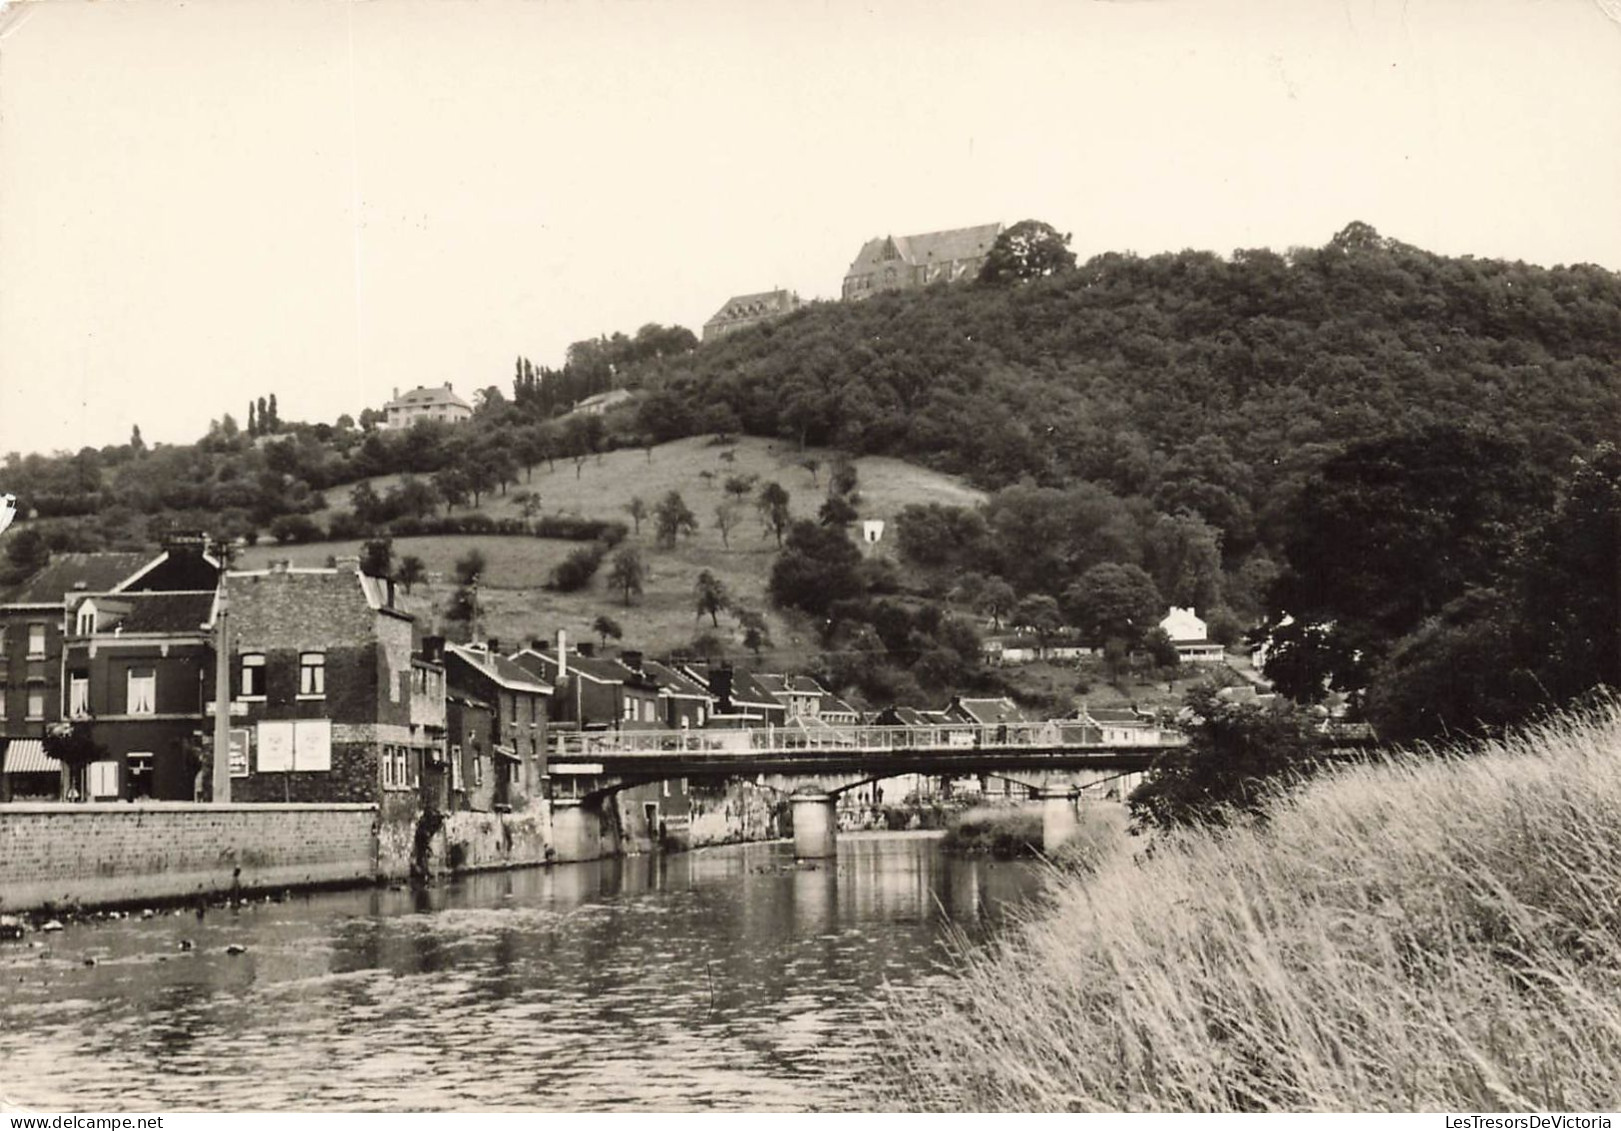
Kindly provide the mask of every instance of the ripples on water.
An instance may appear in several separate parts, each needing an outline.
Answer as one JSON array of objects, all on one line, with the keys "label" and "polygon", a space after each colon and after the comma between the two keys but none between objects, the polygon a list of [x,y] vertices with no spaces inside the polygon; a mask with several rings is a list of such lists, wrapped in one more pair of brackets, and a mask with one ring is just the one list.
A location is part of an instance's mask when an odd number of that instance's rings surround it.
[{"label": "ripples on water", "polygon": [[948,858],[931,837],[844,837],[836,867],[796,868],[787,844],[762,844],[474,876],[424,891],[382,890],[318,894],[234,910],[86,924],[0,946],[0,1101],[50,1110],[487,1110],[783,1110],[841,1107],[873,1070],[874,1025],[884,984],[905,986],[940,976],[948,922],[980,939],[1040,885],[1028,866]]}]

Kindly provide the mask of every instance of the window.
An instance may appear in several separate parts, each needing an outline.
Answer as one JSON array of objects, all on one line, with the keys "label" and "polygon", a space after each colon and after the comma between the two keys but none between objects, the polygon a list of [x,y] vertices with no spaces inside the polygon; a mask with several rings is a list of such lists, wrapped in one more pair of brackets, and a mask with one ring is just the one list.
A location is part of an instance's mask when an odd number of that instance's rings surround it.
[{"label": "window", "polygon": [[240,697],[247,699],[265,697],[265,655],[256,653],[244,653],[240,660]]},{"label": "window", "polygon": [[132,753],[128,757],[127,762],[130,798],[134,800],[152,797],[153,790],[153,755],[149,753]]},{"label": "window", "polygon": [[636,700],[627,697],[624,703],[623,712],[623,718],[627,721],[634,721],[636,718]]},{"label": "window", "polygon": [[474,759],[474,770],[475,786],[482,786],[484,781],[484,760],[481,752],[475,752]]},{"label": "window", "polygon": [[119,764],[114,761],[92,762],[88,767],[88,789],[91,800],[116,800],[120,797],[119,780]]},{"label": "window", "polygon": [[451,787],[452,791],[465,791],[465,786],[463,779],[463,768],[461,758],[462,746],[453,744],[450,748],[450,765]]},{"label": "window", "polygon": [[303,697],[325,697],[325,658],[322,652],[306,652],[300,654],[300,672],[299,695]]},{"label": "window", "polygon": [[46,626],[42,623],[29,624],[28,647],[28,658],[41,658],[45,656],[46,640]]},{"label": "window", "polygon": [[7,700],[9,697],[9,688],[5,683],[0,683],[0,720],[5,720],[7,717]]},{"label": "window", "polygon": [[698,705],[696,712],[696,721],[699,726],[705,725],[706,710],[704,706]]},{"label": "window", "polygon": [[45,692],[43,686],[29,686],[27,693],[27,718],[31,720],[43,719],[45,711]]},{"label": "window", "polygon": [[423,758],[423,751],[414,748],[407,751],[407,755],[410,779],[409,784],[411,788],[419,788],[421,781],[421,770]]},{"label": "window", "polygon": [[94,602],[86,600],[79,608],[76,619],[76,634],[81,636],[92,635],[96,632],[97,624]]},{"label": "window", "polygon": [[155,668],[131,668],[128,672],[128,686],[127,713],[133,715],[155,713]]},{"label": "window", "polygon": [[77,719],[88,717],[90,713],[89,696],[89,683],[87,674],[80,672],[70,674],[69,689],[68,714],[70,718]]}]

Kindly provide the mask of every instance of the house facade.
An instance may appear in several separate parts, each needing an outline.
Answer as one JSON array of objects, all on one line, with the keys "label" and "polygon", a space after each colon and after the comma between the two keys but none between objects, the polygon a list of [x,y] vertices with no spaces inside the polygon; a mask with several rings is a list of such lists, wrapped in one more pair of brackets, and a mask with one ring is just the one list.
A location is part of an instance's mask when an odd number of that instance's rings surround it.
[{"label": "house facade", "polygon": [[884,291],[916,289],[937,283],[976,279],[1002,228],[1000,222],[967,228],[897,237],[887,236],[871,239],[863,245],[844,277],[842,294],[845,300],[859,300]]},{"label": "house facade", "polygon": [[[420,810],[423,773],[442,757],[445,738],[442,668],[413,652],[413,617],[394,606],[388,583],[363,575],[352,562],[326,569],[276,568],[228,573],[224,582],[229,648],[232,800],[243,802],[353,802],[378,804],[381,819],[397,818]],[[212,669],[204,680],[207,699],[213,698]]]},{"label": "house facade", "polygon": [[702,335],[704,341],[712,341],[741,329],[766,322],[790,313],[803,305],[797,294],[783,289],[736,296],[729,299],[704,325]]},{"label": "house facade", "polygon": [[387,429],[406,429],[419,420],[433,420],[454,424],[471,418],[473,410],[470,404],[455,394],[449,381],[440,386],[420,386],[401,395],[396,387],[393,398],[383,406],[384,419],[380,426]]},{"label": "house facade", "polygon": [[1197,616],[1193,607],[1180,607],[1172,606],[1159,626],[1170,638],[1177,651],[1180,662],[1189,663],[1220,663],[1225,661],[1225,649],[1221,644],[1209,641],[1206,622]]},{"label": "house facade", "polygon": [[[62,764],[44,754],[45,731],[65,719],[71,692],[64,670],[65,643],[75,634],[77,606],[91,595],[211,590],[217,583],[218,563],[201,535],[177,535],[169,539],[160,553],[73,553],[57,555],[44,567],[0,596],[0,800],[55,800],[89,793],[86,773],[65,774]],[[96,795],[122,796],[128,783],[106,766],[96,770]]]},{"label": "house facade", "polygon": [[496,807],[522,808],[529,800],[548,796],[547,749],[549,729],[555,717],[553,685],[499,652],[496,642],[444,646],[448,688],[453,695],[487,704],[492,711],[489,739]]}]

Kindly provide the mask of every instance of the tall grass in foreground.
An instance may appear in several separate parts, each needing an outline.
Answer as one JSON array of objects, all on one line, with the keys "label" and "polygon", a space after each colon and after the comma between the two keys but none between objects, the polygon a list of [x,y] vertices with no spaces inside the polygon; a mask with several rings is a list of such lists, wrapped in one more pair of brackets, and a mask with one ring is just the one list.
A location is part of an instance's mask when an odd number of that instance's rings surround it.
[{"label": "tall grass in foreground", "polygon": [[1334,773],[1275,803],[1265,827],[1165,836],[1146,855],[1118,852],[1090,875],[1054,875],[1050,903],[993,945],[965,957],[954,982],[890,1002],[893,1050],[880,1103],[909,1109],[1072,1110],[1612,1110],[1621,1105],[1621,708],[1613,703],[1464,756],[1404,755]]}]

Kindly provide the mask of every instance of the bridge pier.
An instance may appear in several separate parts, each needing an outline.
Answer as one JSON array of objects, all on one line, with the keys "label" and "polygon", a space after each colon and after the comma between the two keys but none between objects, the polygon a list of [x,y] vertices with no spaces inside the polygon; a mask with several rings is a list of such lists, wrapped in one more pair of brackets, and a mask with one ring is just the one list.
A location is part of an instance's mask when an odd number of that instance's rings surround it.
[{"label": "bridge pier", "polygon": [[1076,807],[1077,792],[1073,787],[1065,788],[1044,788],[1038,791],[1037,796],[1042,805],[1043,825],[1043,851],[1050,854],[1079,833],[1079,816]]},{"label": "bridge pier", "polygon": [[591,860],[618,853],[617,825],[605,839],[603,825],[603,801],[599,798],[594,802],[583,799],[555,799],[552,804],[552,830],[555,859],[560,862]]},{"label": "bridge pier", "polygon": [[830,793],[819,792],[794,794],[790,799],[794,833],[794,848],[796,859],[820,859],[836,857],[836,835],[837,819],[835,799]]}]

